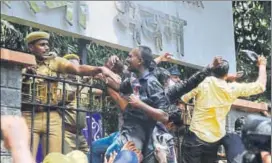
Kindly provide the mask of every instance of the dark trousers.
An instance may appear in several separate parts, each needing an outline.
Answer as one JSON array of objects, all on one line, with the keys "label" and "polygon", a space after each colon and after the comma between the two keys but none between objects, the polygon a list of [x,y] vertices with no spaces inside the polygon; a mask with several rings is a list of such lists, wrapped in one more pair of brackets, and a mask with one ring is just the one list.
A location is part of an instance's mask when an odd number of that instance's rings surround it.
[{"label": "dark trousers", "polygon": [[181,156],[182,163],[215,163],[217,160],[217,153],[219,146],[221,142],[220,141],[213,143],[208,143],[201,140],[192,132],[189,131],[189,132],[185,134],[182,145],[182,158]]},{"label": "dark trousers", "polygon": [[225,135],[221,141],[225,149],[226,154],[228,163],[241,163],[242,161],[242,155],[245,150],[245,148],[240,136],[238,134],[234,133],[229,133]]}]

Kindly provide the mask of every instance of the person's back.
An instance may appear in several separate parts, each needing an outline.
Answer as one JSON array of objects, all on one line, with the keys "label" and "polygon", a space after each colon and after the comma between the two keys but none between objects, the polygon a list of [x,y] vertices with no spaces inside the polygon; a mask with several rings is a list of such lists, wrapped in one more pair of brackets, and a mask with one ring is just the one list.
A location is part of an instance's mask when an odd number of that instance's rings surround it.
[{"label": "person's back", "polygon": [[[182,100],[187,103],[192,97],[196,97],[195,106],[192,119],[190,126],[190,130],[191,134],[196,135],[195,139],[199,139],[207,144],[203,145],[203,155],[207,149],[212,147],[214,151],[218,148],[218,142],[224,137],[226,133],[225,126],[226,121],[226,117],[230,109],[232,104],[238,97],[245,96],[249,96],[257,94],[264,92],[266,83],[266,74],[265,69],[266,61],[263,57],[259,57],[259,76],[256,82],[248,83],[227,83],[225,79],[226,79],[228,72],[229,66],[227,61],[223,61],[220,65],[213,70],[213,76],[208,77],[202,82],[194,89],[190,92],[183,96],[182,95]],[[189,158],[184,158],[185,162],[195,162],[191,160],[193,159],[188,157]],[[210,152],[208,155],[214,156],[215,152],[214,152]],[[187,140],[191,142],[194,140]]]},{"label": "person's back", "polygon": [[225,126],[226,116],[230,109],[233,102],[239,97],[244,96],[248,96],[258,94],[264,92],[265,86],[259,81],[254,82],[250,83],[238,83],[234,82],[232,83],[228,83],[224,80],[224,76],[228,74],[228,64],[225,60],[225,70],[219,69],[214,71],[214,76],[207,77],[198,87],[182,97],[182,101],[188,101],[192,96],[196,96],[195,107],[191,124],[190,129],[192,131],[199,137],[203,140],[209,142],[214,142],[222,138],[225,134]]},{"label": "person's back", "polygon": [[[228,83],[224,80],[212,76],[208,77],[198,86],[195,107],[193,115],[193,118],[191,122],[190,130],[196,132],[199,137],[208,142],[213,142],[219,139],[225,135],[225,127],[226,117],[230,109],[232,104],[239,96],[237,88],[240,86],[236,83]],[[262,92],[262,86],[260,86],[256,92]],[[249,85],[248,90],[251,86]]]}]

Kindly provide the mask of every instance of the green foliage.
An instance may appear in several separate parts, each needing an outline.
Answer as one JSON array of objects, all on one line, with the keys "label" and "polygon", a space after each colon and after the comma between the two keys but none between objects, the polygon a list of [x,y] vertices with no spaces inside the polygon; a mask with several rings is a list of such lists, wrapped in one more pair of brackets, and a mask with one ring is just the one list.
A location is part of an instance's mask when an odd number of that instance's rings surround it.
[{"label": "green foliage", "polygon": [[79,49],[78,48],[78,39],[76,39],[72,37],[63,36],[59,34],[53,32],[49,32],[50,34],[50,41],[49,41],[51,49],[56,52],[59,56],[64,56],[66,54],[70,54],[72,53],[77,54]]},{"label": "green foliage", "polygon": [[241,71],[241,70],[245,72],[245,80],[247,82],[256,80],[258,75],[258,69],[255,63],[248,59],[248,57],[242,53],[240,53],[240,50],[250,50],[256,52],[257,54],[264,55],[268,60],[268,66],[267,70],[268,78],[267,89],[265,94],[260,95],[248,98],[246,98],[250,100],[261,101],[269,101],[271,98],[271,37],[271,1],[234,1],[233,4],[234,29],[235,33],[235,38],[237,65],[237,71]]},{"label": "green foliage", "polygon": [[28,31],[29,27],[27,28],[24,26],[19,25],[17,24],[13,24],[5,20],[1,19],[1,35],[0,46],[4,48],[20,51],[26,52],[26,47],[24,41],[24,37]]},{"label": "green foliage", "polygon": [[115,49],[110,47],[104,46],[99,45],[93,42],[92,42],[87,46],[88,54],[88,64],[96,66],[100,66],[104,65],[104,63],[109,57],[113,55],[117,55],[121,60],[124,60],[126,57],[128,53],[129,52],[118,50],[120,49]]},{"label": "green foliage", "polygon": [[[7,48],[13,50],[25,52],[28,52],[27,47],[27,46],[24,41],[24,39],[27,35],[28,34],[34,31],[38,31],[39,29],[31,27],[13,23],[11,23],[5,20],[1,19],[1,36],[0,47]],[[71,37],[63,36],[59,34],[53,32],[45,31],[49,33],[50,33],[50,46],[52,51],[54,51],[61,56],[68,53],[77,53],[78,49],[77,39],[75,39]]]}]

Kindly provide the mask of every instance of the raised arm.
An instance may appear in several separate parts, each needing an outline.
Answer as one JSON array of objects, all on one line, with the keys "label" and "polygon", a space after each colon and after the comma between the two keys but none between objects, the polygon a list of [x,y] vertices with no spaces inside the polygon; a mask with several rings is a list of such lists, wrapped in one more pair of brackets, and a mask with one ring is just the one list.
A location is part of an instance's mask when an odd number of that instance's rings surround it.
[{"label": "raised arm", "polygon": [[170,102],[175,102],[177,100],[182,96],[196,87],[208,76],[209,76],[211,72],[211,68],[209,67],[208,67],[204,69],[203,70],[198,72],[193,75],[188,79],[178,83],[174,85],[169,88],[168,89],[167,94],[169,98]]},{"label": "raised arm", "polygon": [[205,78],[211,74],[211,71],[213,67],[215,67],[221,63],[222,59],[221,57],[215,57],[212,63],[212,64],[205,68],[201,71],[198,72],[193,75],[188,79],[178,83],[169,88],[168,89],[167,94],[169,98],[170,102],[174,102],[180,98],[183,95],[198,86],[198,84],[202,82]]},{"label": "raised arm", "polygon": [[247,83],[237,83],[235,82],[230,84],[233,89],[233,92],[236,98],[239,97],[247,97],[253,95],[259,94],[264,92],[266,87],[267,78],[266,69],[266,60],[263,56],[259,56],[258,58],[259,74],[259,75],[256,81],[255,82]]},{"label": "raised arm", "polygon": [[119,76],[107,68],[103,66],[99,66],[81,65],[75,65],[65,59],[60,57],[56,57],[55,59],[51,61],[49,67],[57,72],[70,74],[82,76],[94,76],[100,73],[101,73],[106,76],[111,78],[116,82],[120,82],[121,80]]},{"label": "raised arm", "polygon": [[126,108],[128,104],[128,100],[123,97],[117,92],[110,88],[107,88],[107,91],[108,93],[111,97],[119,106],[122,112],[123,111],[126,109]]},{"label": "raised arm", "polygon": [[170,53],[167,53],[163,54],[153,60],[157,63],[155,64],[159,64],[160,62],[164,62],[172,60],[171,59],[171,54]]},{"label": "raised arm", "polygon": [[118,83],[120,83],[121,79],[120,79],[119,75],[118,75],[114,73],[110,70],[107,68],[102,66],[100,67],[93,66],[87,65],[81,65],[77,66],[72,64],[68,64],[67,63],[65,72],[68,73],[74,74],[82,76],[94,76],[100,73],[101,73],[106,76],[110,78],[114,81]]},{"label": "raised arm", "polygon": [[267,61],[265,57],[263,56],[259,56],[258,58],[259,74],[257,81],[258,82],[259,82],[264,86],[262,87],[266,87],[267,79],[266,67]]}]

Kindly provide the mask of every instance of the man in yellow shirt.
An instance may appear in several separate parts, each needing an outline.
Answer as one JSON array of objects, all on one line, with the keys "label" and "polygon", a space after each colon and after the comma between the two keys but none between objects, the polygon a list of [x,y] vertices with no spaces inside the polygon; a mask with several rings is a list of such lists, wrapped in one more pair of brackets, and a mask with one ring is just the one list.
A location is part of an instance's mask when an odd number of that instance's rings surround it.
[{"label": "man in yellow shirt", "polygon": [[[43,136],[43,147],[47,148],[43,150],[44,154],[52,152],[61,152],[62,142],[61,144],[62,130],[61,132],[62,121],[56,107],[58,103],[57,94],[57,89],[58,81],[53,81],[40,78],[36,78],[34,83],[29,77],[23,78],[22,93],[22,113],[26,120],[30,131],[32,131],[31,139],[32,151],[34,157],[36,157],[37,150],[39,141],[41,136]],[[40,76],[49,77],[57,77],[60,73],[64,73],[77,75],[84,76],[93,76],[99,73],[101,73],[111,78],[116,82],[120,82],[120,78],[106,67],[100,67],[85,65],[75,65],[63,58],[57,56],[49,52],[49,39],[50,35],[46,32],[36,31],[38,32],[33,32],[27,35],[25,40],[28,46],[30,52],[35,55],[37,66],[33,67],[28,67],[22,71],[31,74],[35,74]],[[30,101],[39,104],[39,106],[31,106]],[[43,105],[48,105],[49,103],[50,107],[45,107],[41,105]],[[35,85],[36,92],[32,91]],[[34,101],[32,101],[32,94],[34,97]],[[35,92],[35,96],[31,93]]]},{"label": "man in yellow shirt", "polygon": [[194,89],[190,92],[181,97],[184,102],[188,102],[191,98],[195,97],[196,98],[194,111],[190,126],[189,133],[185,135],[184,140],[182,163],[213,163],[216,159],[217,155],[217,151],[220,144],[220,140],[225,136],[226,132],[225,127],[226,117],[230,109],[232,104],[238,97],[255,95],[261,93],[265,91],[267,77],[266,72],[266,59],[262,56],[258,57],[259,73],[258,79],[254,82],[250,83],[227,83],[226,80],[229,68],[228,62],[224,60],[221,64],[213,69],[213,76],[207,78]]}]

